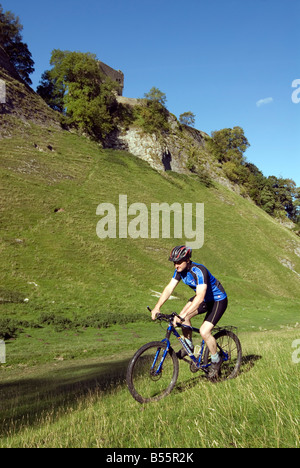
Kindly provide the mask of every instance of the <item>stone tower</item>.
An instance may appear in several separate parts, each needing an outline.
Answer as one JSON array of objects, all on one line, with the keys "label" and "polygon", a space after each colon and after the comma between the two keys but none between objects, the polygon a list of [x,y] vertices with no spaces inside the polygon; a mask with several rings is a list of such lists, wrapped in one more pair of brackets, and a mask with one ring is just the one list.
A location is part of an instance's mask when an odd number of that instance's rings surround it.
[{"label": "stone tower", "polygon": [[122,97],[124,85],[124,75],[122,71],[118,70],[118,71],[112,68],[106,64],[100,61],[98,61],[100,70],[103,74],[119,84],[118,95]]}]

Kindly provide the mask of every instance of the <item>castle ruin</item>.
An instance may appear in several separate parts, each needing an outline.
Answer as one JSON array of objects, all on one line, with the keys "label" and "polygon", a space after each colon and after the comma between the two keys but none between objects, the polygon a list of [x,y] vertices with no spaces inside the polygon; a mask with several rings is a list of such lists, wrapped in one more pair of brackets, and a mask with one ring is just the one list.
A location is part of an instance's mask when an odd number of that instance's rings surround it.
[{"label": "castle ruin", "polygon": [[118,83],[119,86],[117,92],[118,96],[122,96],[123,95],[124,83],[124,75],[122,71],[118,70],[118,71],[112,68],[106,64],[100,61],[98,61],[101,72],[106,76]]}]

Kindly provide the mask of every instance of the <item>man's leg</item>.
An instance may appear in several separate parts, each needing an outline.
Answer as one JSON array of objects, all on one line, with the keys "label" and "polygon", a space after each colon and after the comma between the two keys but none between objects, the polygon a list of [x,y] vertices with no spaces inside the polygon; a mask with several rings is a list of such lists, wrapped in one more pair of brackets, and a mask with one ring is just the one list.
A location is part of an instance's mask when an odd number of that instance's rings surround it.
[{"label": "man's leg", "polygon": [[217,352],[217,344],[215,339],[211,333],[212,329],[215,328],[213,324],[205,320],[200,328],[200,333],[203,339],[207,345],[209,350],[212,355],[215,355]]},{"label": "man's leg", "polygon": [[218,323],[225,311],[228,303],[227,298],[226,298],[221,301],[209,304],[209,310],[205,318],[205,320],[200,328],[200,333],[206,344],[211,354],[211,365],[209,369],[209,374],[210,378],[214,379],[218,377],[220,369],[222,362],[222,357],[218,354],[217,344],[215,339],[211,333],[214,326]]},{"label": "man's leg", "polygon": [[209,369],[208,375],[210,379],[214,380],[218,378],[221,366],[223,361],[218,352],[217,347],[216,339],[212,336],[211,332],[215,325],[205,320],[200,329],[200,333],[206,344],[211,354],[211,365]]},{"label": "man's leg", "polygon": [[219,321],[223,315],[227,307],[228,302],[227,297],[221,301],[217,302],[212,302],[208,304],[208,311],[206,315],[205,319],[200,329],[200,333],[207,345],[211,354],[214,355],[217,353],[217,346],[215,338],[212,336],[211,332],[214,327]]}]

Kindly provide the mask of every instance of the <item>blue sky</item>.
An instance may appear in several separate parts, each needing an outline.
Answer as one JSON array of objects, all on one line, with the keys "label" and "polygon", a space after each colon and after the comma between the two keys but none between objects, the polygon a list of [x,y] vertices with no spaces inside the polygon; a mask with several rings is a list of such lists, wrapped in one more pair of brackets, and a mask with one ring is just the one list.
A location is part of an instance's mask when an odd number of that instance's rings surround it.
[{"label": "blue sky", "polygon": [[141,97],[154,86],[166,94],[168,110],[178,116],[189,109],[196,115],[195,127],[208,133],[227,127],[242,126],[251,146],[246,153],[247,159],[258,167],[266,176],[273,175],[293,179],[300,187],[300,103],[293,102],[292,95],[294,91],[294,101],[300,100],[300,0],[168,0],[53,0],[46,2],[39,0],[0,0],[5,11],[10,10],[18,16],[24,27],[23,39],[28,45],[34,59],[36,71],[32,76],[33,89],[38,85],[41,75],[49,66],[51,52],[54,48],[95,53],[98,58],[114,68],[122,70],[125,75],[124,95],[130,97]]}]

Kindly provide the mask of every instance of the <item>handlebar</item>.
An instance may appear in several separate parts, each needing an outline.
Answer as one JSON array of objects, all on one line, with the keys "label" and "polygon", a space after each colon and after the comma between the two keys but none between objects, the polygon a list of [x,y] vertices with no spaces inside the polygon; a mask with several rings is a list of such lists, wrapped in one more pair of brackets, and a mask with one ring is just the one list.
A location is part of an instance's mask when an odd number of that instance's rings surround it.
[{"label": "handlebar", "polygon": [[[171,314],[159,314],[156,316],[156,320],[167,321],[167,322],[172,321],[173,321],[174,318],[177,317],[183,322],[185,321],[185,319],[179,316],[176,312],[172,312]],[[147,308],[150,312],[152,311],[150,307],[148,305]]]}]

